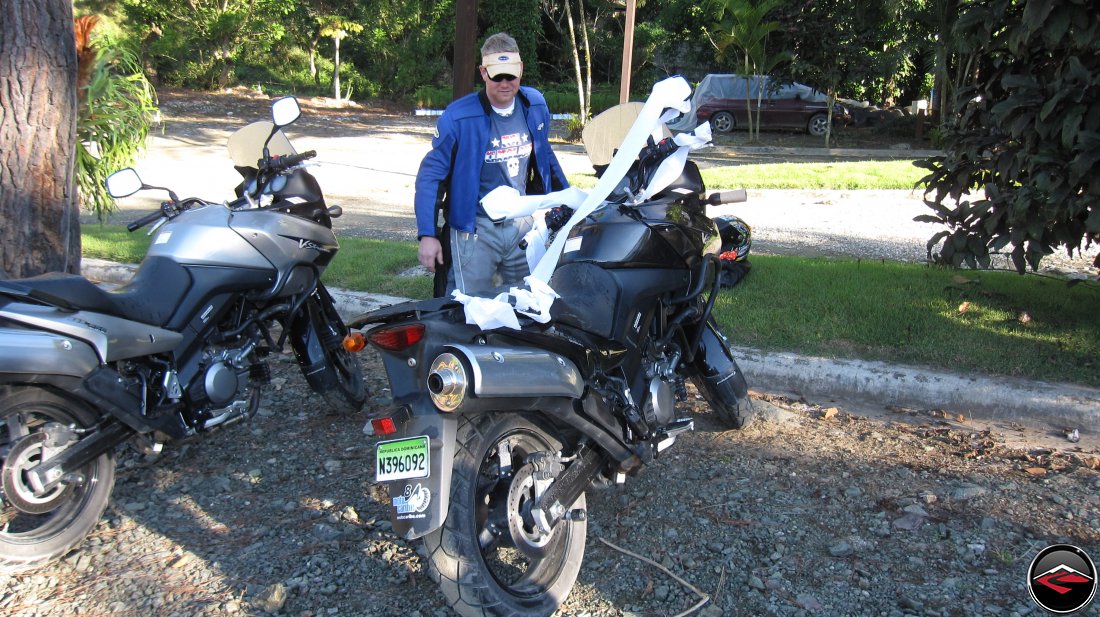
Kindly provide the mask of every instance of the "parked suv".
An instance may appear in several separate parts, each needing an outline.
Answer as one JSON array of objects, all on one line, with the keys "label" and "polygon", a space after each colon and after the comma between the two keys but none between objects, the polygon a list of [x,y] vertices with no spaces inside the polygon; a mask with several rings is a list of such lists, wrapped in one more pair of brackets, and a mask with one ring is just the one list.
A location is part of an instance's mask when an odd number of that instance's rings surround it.
[{"label": "parked suv", "polygon": [[[739,127],[748,127],[748,109],[753,110],[753,123],[757,119],[758,88],[763,87],[763,95],[760,99],[760,127],[765,128],[787,128],[802,129],[815,136],[825,135],[828,120],[826,95],[808,86],[796,82],[781,84],[767,76],[750,78],[738,75],[723,75],[713,74],[705,77],[696,90],[692,100],[697,122],[709,121],[715,131],[727,133]],[[850,118],[848,110],[840,104],[833,104],[833,126],[849,124]]]}]

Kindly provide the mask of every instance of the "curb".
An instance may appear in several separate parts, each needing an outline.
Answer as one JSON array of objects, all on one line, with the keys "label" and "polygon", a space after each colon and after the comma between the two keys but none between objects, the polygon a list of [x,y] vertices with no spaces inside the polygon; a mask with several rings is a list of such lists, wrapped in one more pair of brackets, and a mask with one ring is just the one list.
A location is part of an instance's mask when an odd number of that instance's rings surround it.
[{"label": "curb", "polygon": [[1071,384],[1053,383],[1006,377],[971,376],[915,367],[887,364],[882,362],[802,356],[783,352],[765,352],[751,348],[733,347],[734,352],[753,389],[794,393],[805,397],[853,399],[867,403],[947,410],[989,420],[1045,423],[1053,428],[1077,428],[1091,430],[1100,425],[1100,390]]},{"label": "curb", "polygon": [[[753,390],[834,399],[852,399],[869,404],[908,406],[926,409],[945,409],[989,420],[1039,422],[1059,429],[1069,427],[1091,431],[1100,424],[1100,389],[1006,377],[969,376],[946,372],[872,361],[823,358],[734,346],[733,350]],[[329,289],[343,318],[349,318],[387,305],[403,302],[405,298],[335,289]],[[82,262],[82,274],[91,280],[108,285],[122,285],[130,280],[138,266],[86,258]]]}]

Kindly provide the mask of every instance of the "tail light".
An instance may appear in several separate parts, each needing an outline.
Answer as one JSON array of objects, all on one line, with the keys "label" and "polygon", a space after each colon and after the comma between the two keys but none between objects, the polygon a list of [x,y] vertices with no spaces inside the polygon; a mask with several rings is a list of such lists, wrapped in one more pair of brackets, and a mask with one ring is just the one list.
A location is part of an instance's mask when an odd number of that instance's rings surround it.
[{"label": "tail light", "polygon": [[413,323],[381,328],[373,330],[366,337],[372,345],[387,351],[402,351],[417,344],[422,340],[426,327],[420,323]]}]

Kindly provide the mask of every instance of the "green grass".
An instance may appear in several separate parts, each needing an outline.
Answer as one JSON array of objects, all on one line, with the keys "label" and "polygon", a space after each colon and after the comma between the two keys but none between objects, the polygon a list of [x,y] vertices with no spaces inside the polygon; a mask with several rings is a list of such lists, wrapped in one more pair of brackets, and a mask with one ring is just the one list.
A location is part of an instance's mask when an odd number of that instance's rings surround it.
[{"label": "green grass", "polygon": [[[752,256],[752,271],[741,285],[724,292],[716,302],[716,316],[734,344],[776,351],[788,351],[819,356],[869,359],[993,375],[1007,375],[1100,387],[1100,291],[1094,283],[1071,286],[1060,280],[1000,272],[955,271],[926,266],[891,262]],[[421,299],[430,296],[431,278],[396,276],[418,263],[414,243],[347,238],[323,278],[331,286]],[[149,241],[145,234],[128,234],[118,226],[84,225],[84,255],[131,263],[139,262]]]},{"label": "green grass", "polygon": [[[919,179],[926,175],[926,171],[913,166],[912,160],[862,161],[823,163],[789,163],[733,165],[702,169],[702,176],[706,187],[710,190],[736,188],[759,189],[834,189],[851,190],[912,189]],[[596,185],[596,179],[593,174],[572,174],[567,177],[572,185],[588,190]]]},{"label": "green grass", "polygon": [[1082,284],[1071,287],[1064,281],[1039,276],[1002,272],[957,271],[928,266],[890,262],[753,256],[751,272],[742,284],[719,296],[715,313],[734,343],[769,350],[789,350],[810,355],[870,359],[940,368],[1100,386],[1100,325],[1095,316],[1100,313],[1100,287]]}]

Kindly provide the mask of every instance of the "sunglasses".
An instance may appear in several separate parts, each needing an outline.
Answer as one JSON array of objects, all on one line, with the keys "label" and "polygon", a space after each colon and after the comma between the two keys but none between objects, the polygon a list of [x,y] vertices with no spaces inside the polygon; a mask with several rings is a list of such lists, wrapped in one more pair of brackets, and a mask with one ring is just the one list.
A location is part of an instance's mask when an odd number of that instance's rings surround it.
[{"label": "sunglasses", "polygon": [[512,75],[505,74],[501,74],[493,77],[489,77],[490,80],[496,83],[499,83],[503,81],[513,81],[519,78]]}]

